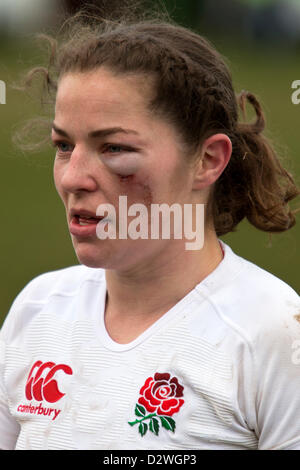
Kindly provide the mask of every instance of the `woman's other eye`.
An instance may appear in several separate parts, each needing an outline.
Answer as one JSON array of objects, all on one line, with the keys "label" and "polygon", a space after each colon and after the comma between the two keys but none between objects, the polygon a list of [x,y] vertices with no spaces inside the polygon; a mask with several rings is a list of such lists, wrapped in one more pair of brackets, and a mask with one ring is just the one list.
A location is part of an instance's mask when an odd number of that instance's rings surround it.
[{"label": "woman's other eye", "polygon": [[62,141],[53,141],[53,146],[57,149],[57,153],[59,154],[63,154],[72,152],[74,147],[70,144],[66,142]]}]

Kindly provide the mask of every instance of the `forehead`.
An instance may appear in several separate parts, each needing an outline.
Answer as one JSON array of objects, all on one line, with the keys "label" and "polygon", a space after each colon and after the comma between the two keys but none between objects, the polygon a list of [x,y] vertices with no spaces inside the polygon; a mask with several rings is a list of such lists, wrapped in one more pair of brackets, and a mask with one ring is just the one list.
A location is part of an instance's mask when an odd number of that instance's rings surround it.
[{"label": "forehead", "polygon": [[134,75],[115,75],[106,69],[102,68],[95,71],[84,73],[70,73],[66,74],[60,79],[56,99],[56,112],[63,112],[80,108],[83,113],[86,109],[89,113],[98,112],[102,110],[111,112],[126,113],[136,112],[143,113],[148,116],[147,102],[150,94],[150,82],[142,79],[142,77]]},{"label": "forehead", "polygon": [[166,140],[175,144],[179,143],[175,129],[166,120],[150,111],[147,105],[151,98],[152,80],[138,75],[116,75],[102,67],[94,71],[82,73],[68,73],[62,76],[59,81],[55,109],[55,122],[58,127],[64,129],[73,136],[84,137],[89,133],[102,128],[119,127],[133,129],[147,142],[161,142]]}]

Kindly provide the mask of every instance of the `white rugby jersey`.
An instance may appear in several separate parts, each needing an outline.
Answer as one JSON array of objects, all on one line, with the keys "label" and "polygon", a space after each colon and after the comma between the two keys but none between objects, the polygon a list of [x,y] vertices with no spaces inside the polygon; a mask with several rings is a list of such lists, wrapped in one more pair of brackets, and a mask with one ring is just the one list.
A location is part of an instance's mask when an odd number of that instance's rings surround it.
[{"label": "white rugby jersey", "polygon": [[171,309],[135,340],[127,344],[118,344],[110,338],[105,328],[104,317],[106,290],[105,271],[80,265],[40,275],[29,283],[17,297],[1,330],[0,377],[0,448],[5,449],[195,449],[300,449],[300,298],[291,287],[271,274],[235,254],[227,244],[221,242],[225,255],[218,267]]}]

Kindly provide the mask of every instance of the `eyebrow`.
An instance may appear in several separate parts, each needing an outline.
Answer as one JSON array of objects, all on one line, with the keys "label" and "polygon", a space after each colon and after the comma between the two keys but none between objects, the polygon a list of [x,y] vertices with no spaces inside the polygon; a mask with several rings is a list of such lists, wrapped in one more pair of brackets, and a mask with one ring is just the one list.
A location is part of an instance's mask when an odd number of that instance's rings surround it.
[{"label": "eyebrow", "polygon": [[[88,135],[89,138],[95,138],[104,137],[112,134],[119,133],[123,133],[127,134],[132,133],[138,135],[139,135],[137,131],[130,129],[126,129],[119,127],[110,127],[112,128],[98,129],[100,130],[91,131]],[[67,138],[70,138],[66,131],[56,126],[56,125],[53,121],[52,126],[53,130],[58,134]]]}]

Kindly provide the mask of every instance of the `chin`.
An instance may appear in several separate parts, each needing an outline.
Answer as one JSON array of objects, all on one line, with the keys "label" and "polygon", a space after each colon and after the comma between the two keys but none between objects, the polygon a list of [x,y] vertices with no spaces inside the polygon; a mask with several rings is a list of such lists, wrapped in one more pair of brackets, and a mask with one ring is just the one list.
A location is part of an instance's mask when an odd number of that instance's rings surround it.
[{"label": "chin", "polygon": [[95,259],[91,259],[87,257],[80,257],[77,255],[78,260],[81,265],[84,265],[90,268],[100,268],[105,269],[107,268],[104,263],[103,263],[100,261]]},{"label": "chin", "polygon": [[114,244],[106,243],[101,242],[101,244],[94,245],[89,243],[79,242],[81,243],[73,243],[73,244],[77,258],[80,263],[81,264],[91,268],[116,269],[116,270],[126,268],[128,263],[128,250],[123,249],[126,247],[117,246]]},{"label": "chin", "polygon": [[95,244],[88,242],[79,242],[72,240],[76,255],[80,263],[91,268],[100,268],[108,270],[127,271],[135,268],[146,263],[150,263],[153,257],[157,256],[157,250],[147,249],[149,244],[133,242],[135,243],[128,243],[128,240],[111,240],[101,241]]},{"label": "chin", "polygon": [[107,268],[107,265],[109,265],[109,258],[112,258],[109,254],[108,250],[103,247],[99,248],[94,246],[89,243],[82,243],[84,242],[77,243],[73,241],[73,245],[75,252],[77,258],[80,264],[93,268]]}]

